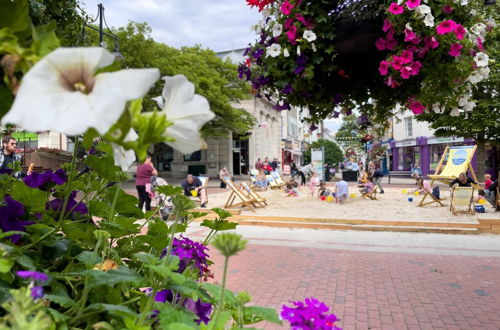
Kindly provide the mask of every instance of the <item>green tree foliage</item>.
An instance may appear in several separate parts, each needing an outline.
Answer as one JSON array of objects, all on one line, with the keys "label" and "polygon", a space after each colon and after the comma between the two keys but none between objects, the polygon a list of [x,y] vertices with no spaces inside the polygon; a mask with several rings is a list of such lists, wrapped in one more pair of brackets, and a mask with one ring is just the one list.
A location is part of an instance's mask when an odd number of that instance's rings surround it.
[{"label": "green tree foliage", "polygon": [[[199,46],[177,49],[155,41],[151,37],[151,28],[145,23],[130,22],[126,27],[119,28],[116,32],[120,42],[120,51],[125,58],[121,66],[138,68],[151,67],[158,67],[163,75],[169,75],[184,74],[195,86],[196,93],[206,97],[210,104],[211,110],[216,114],[216,118],[204,126],[202,133],[206,136],[226,136],[229,131],[235,134],[243,134],[252,129],[255,123],[254,117],[244,110],[236,108],[233,104],[242,99],[250,97],[249,90],[246,84],[238,79],[235,65],[228,62],[223,62],[212,50],[203,49]],[[157,84],[148,95],[152,98],[161,94],[161,84]],[[147,96],[144,101],[146,107],[155,105]]]},{"label": "green tree foliage", "polygon": [[341,126],[336,134],[336,138],[337,142],[344,148],[352,147],[357,148],[361,148],[364,146],[361,142],[361,131],[360,127],[358,123],[358,117],[354,114],[342,117],[343,120]]},{"label": "green tree foliage", "polygon": [[329,140],[323,139],[319,139],[311,144],[309,149],[305,151],[304,155],[304,159],[306,164],[311,161],[311,149],[314,149],[324,147],[325,164],[336,164],[340,163],[343,159],[343,153],[339,147],[336,143]]}]

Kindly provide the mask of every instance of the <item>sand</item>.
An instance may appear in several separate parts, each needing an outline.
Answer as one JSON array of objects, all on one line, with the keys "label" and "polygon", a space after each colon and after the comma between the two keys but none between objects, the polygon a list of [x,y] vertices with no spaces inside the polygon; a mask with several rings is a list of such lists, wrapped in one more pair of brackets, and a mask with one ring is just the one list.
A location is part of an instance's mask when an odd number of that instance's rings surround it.
[{"label": "sand", "polygon": [[[349,193],[356,193],[356,197],[347,199],[343,204],[322,201],[308,194],[309,188],[303,188],[298,197],[287,197],[283,191],[275,190],[270,190],[258,193],[267,199],[268,206],[264,208],[258,208],[254,213],[243,208],[242,214],[253,214],[261,216],[305,217],[314,218],[377,220],[423,222],[461,222],[476,223],[478,215],[482,218],[500,219],[500,212],[495,212],[489,204],[485,205],[487,213],[471,215],[462,214],[454,215],[449,210],[450,199],[448,190],[441,190],[441,197],[448,197],[442,202],[446,207],[441,207],[436,203],[422,207],[416,207],[423,196],[411,194],[414,189],[405,189],[409,192],[405,195],[402,188],[385,188],[385,194],[377,194],[377,200],[362,199],[357,187],[349,186]],[[208,208],[223,207],[229,196],[229,192],[209,196]],[[413,197],[413,202],[408,202],[408,197]]]}]

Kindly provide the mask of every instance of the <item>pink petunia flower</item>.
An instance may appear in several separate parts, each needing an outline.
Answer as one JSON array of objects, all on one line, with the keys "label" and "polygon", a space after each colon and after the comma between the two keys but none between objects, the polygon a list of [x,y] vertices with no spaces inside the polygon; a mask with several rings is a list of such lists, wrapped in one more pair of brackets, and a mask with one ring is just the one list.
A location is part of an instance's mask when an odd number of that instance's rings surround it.
[{"label": "pink petunia flower", "polygon": [[452,20],[446,20],[442,22],[436,27],[436,29],[437,33],[441,35],[449,33],[454,31],[454,30],[457,25],[457,23]]},{"label": "pink petunia flower", "polygon": [[454,57],[460,56],[461,54],[461,50],[463,47],[462,45],[458,43],[453,43],[455,44],[452,44],[448,53],[450,55]]},{"label": "pink petunia flower", "polygon": [[398,56],[393,56],[393,61],[392,59],[391,65],[394,69],[399,71],[405,63],[403,59],[404,58],[402,58]]},{"label": "pink petunia flower", "polygon": [[419,48],[414,45],[408,45],[406,49],[411,52],[416,53],[419,51]]},{"label": "pink petunia flower", "polygon": [[411,41],[412,40],[416,37],[416,35],[412,30],[406,29],[404,30],[405,36],[404,41],[407,42]]},{"label": "pink petunia flower", "polygon": [[412,71],[411,67],[409,66],[403,66],[400,72],[402,78],[405,79],[409,79],[411,75]]},{"label": "pink petunia flower", "polygon": [[385,45],[387,50],[393,50],[398,44],[398,42],[394,39],[388,39],[390,40],[386,40],[386,45]]},{"label": "pink petunia flower", "polygon": [[478,37],[476,40],[476,45],[480,51],[483,51],[484,49],[483,44],[481,38]]},{"label": "pink petunia flower", "polygon": [[285,20],[283,27],[286,31],[287,30],[292,26],[294,21],[293,18],[289,18]]},{"label": "pink petunia flower", "polygon": [[400,58],[402,62],[402,63],[407,64],[412,62],[413,60],[413,53],[411,51],[407,50],[403,50],[401,54]]},{"label": "pink petunia flower", "polygon": [[297,13],[296,16],[297,20],[304,24],[305,26],[309,28],[313,26],[313,23],[309,20],[305,19],[301,14]]},{"label": "pink petunia flower", "polygon": [[389,76],[387,80],[386,79],[385,84],[391,87],[391,88],[395,88],[399,86],[400,86],[400,82],[399,84],[392,76]]},{"label": "pink petunia flower", "polygon": [[408,100],[407,106],[413,113],[418,115],[419,114],[423,113],[425,109],[425,106],[423,105],[413,97]]},{"label": "pink petunia flower", "polygon": [[294,6],[290,3],[287,1],[286,1],[281,5],[280,10],[281,12],[286,15],[290,15],[292,10]]},{"label": "pink petunia flower", "polygon": [[390,21],[386,19],[384,21],[382,30],[385,32],[386,32],[393,27],[392,26],[392,25]]},{"label": "pink petunia flower", "polygon": [[387,75],[389,67],[389,62],[385,61],[381,61],[379,65],[379,70],[380,74],[384,76]]},{"label": "pink petunia flower", "polygon": [[458,40],[462,40],[464,38],[466,31],[464,27],[460,24],[457,24],[454,30],[455,35]]},{"label": "pink petunia flower", "polygon": [[411,43],[415,45],[419,44],[422,40],[420,36],[418,35],[416,35],[415,38],[410,41]]},{"label": "pink petunia flower", "polygon": [[429,47],[423,47],[418,50],[418,58],[422,58],[425,57],[425,56],[429,50]]},{"label": "pink petunia flower", "polygon": [[408,0],[407,2],[406,0],[406,5],[408,8],[409,9],[413,9],[417,7],[421,4],[421,0]]},{"label": "pink petunia flower", "polygon": [[434,49],[438,47],[439,46],[439,42],[438,41],[434,36],[430,37],[429,38],[428,36],[424,38],[424,43],[425,47]]},{"label": "pink petunia flower", "polygon": [[395,15],[398,15],[403,13],[404,11],[404,7],[399,5],[395,2],[392,2],[388,8],[388,11]]},{"label": "pink petunia flower", "polygon": [[387,32],[386,37],[387,40],[392,39],[393,39],[395,33],[395,29],[391,27]]},{"label": "pink petunia flower", "polygon": [[453,8],[449,5],[445,5],[442,10],[443,10],[443,12],[447,14],[451,14],[453,10]]},{"label": "pink petunia flower", "polygon": [[411,74],[414,75],[418,75],[420,72],[422,65],[422,63],[418,61],[415,61],[410,65],[411,69]]},{"label": "pink petunia flower", "polygon": [[297,27],[294,25],[292,25],[288,31],[286,33],[289,40],[292,44],[294,44],[296,43],[296,39]]},{"label": "pink petunia flower", "polygon": [[386,49],[386,43],[385,39],[381,38],[380,38],[376,41],[375,45],[378,51],[382,51]]}]

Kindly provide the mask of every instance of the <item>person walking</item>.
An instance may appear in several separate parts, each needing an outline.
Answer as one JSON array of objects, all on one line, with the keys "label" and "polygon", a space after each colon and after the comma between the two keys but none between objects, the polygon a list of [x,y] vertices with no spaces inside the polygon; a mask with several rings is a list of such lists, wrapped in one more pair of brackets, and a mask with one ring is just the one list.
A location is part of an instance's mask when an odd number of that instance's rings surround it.
[{"label": "person walking", "polygon": [[373,172],[373,180],[374,186],[378,187],[379,188],[379,192],[380,194],[384,194],[384,190],[382,186],[381,187],[381,182],[384,175],[382,171],[383,170],[378,169]]},{"label": "person walking", "polygon": [[293,178],[298,174],[298,170],[296,165],[294,161],[293,160],[290,164],[291,176]]},{"label": "person walking", "polygon": [[225,189],[227,185],[226,184],[224,180],[226,178],[231,178],[231,175],[228,169],[224,165],[219,172],[219,177],[221,182],[220,184],[220,188]]},{"label": "person walking", "polygon": [[[2,148],[0,151],[0,170],[7,172],[12,169],[15,162],[21,162],[21,155],[16,153],[17,143],[16,139],[10,136],[4,136],[2,139]],[[18,178],[22,176],[31,174],[31,166],[27,173],[23,173],[19,172],[14,173],[14,177]]]},{"label": "person walking", "polygon": [[306,176],[310,176],[313,171],[313,168],[312,163],[310,163],[302,167],[298,170],[298,175],[300,176],[301,180],[301,186],[306,185]]},{"label": "person walking", "polygon": [[157,170],[153,166],[150,155],[147,155],[143,164],[138,165],[136,172],[136,179],[135,183],[138,194],[139,202],[138,207],[142,210],[145,203],[146,212],[151,210],[151,197],[147,191],[146,186],[151,184],[151,176],[157,176],[158,174]]}]

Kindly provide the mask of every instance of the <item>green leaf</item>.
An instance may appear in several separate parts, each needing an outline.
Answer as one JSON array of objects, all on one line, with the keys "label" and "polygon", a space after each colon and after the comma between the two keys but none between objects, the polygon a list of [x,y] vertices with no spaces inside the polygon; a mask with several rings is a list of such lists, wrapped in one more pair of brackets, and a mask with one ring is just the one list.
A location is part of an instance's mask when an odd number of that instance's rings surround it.
[{"label": "green leaf", "polygon": [[62,229],[65,234],[69,239],[78,240],[82,240],[90,243],[95,241],[94,237],[93,232],[97,229],[95,225],[91,224],[83,223],[76,223],[67,219],[63,224]]},{"label": "green leaf", "polygon": [[14,97],[12,93],[9,89],[7,89],[5,85],[1,84],[0,85],[0,118],[2,118],[8,111],[11,107],[14,100]]},{"label": "green leaf", "polygon": [[19,32],[27,30],[30,26],[29,9],[28,0],[17,0],[15,1],[0,1],[0,28],[4,28],[6,27],[15,32]]},{"label": "green leaf", "polygon": [[94,140],[95,138],[99,136],[99,133],[93,128],[89,128],[84,134],[82,143],[84,147],[84,148],[89,149],[93,146]]},{"label": "green leaf", "polygon": [[110,304],[96,303],[90,305],[85,309],[88,310],[103,310],[109,312],[110,314],[122,317],[128,316],[131,317],[138,317],[137,313],[134,312],[127,307],[126,306]]},{"label": "green leaf", "polygon": [[95,253],[91,251],[82,251],[76,258],[77,260],[81,262],[87,266],[93,266],[97,264],[102,262],[102,257]]},{"label": "green leaf", "polygon": [[232,216],[232,214],[226,210],[225,210],[221,208],[212,208],[211,210],[217,214],[220,218],[221,219],[225,219]]},{"label": "green leaf", "polygon": [[25,269],[29,269],[32,270],[36,269],[36,266],[33,260],[28,256],[24,254],[15,257],[15,262],[20,265]]},{"label": "green leaf", "polygon": [[[137,207],[138,203],[138,199],[132,195],[128,194],[122,189],[119,189],[118,195],[115,206],[115,210],[121,215],[142,218],[145,214]],[[116,191],[116,187],[111,187],[106,190],[104,198],[107,202],[111,205],[115,196]]]},{"label": "green leaf", "polygon": [[[212,298],[213,303],[217,302],[220,297],[221,291],[221,287],[217,285],[205,282],[201,284],[202,288],[207,291]],[[237,303],[236,296],[235,298],[234,293],[226,289],[225,292],[225,297],[224,299],[226,303],[230,305],[235,306]]]},{"label": "green leaf", "polygon": [[168,326],[164,329],[171,330],[195,330],[196,328],[197,327],[190,326],[183,323],[174,322],[167,325]]},{"label": "green leaf", "polygon": [[159,194],[163,194],[167,196],[172,196],[182,194],[183,190],[182,187],[174,186],[170,185],[166,185],[164,186],[159,186],[155,188],[156,190]]},{"label": "green leaf", "polygon": [[54,50],[60,46],[59,40],[55,34],[56,22],[54,21],[49,24],[41,26],[37,26],[33,28],[33,37],[34,41],[32,46],[37,54],[38,54],[42,57],[46,55]]},{"label": "green leaf", "polygon": [[4,273],[9,272],[14,263],[13,261],[8,259],[0,258],[0,273]]},{"label": "green leaf", "polygon": [[135,218],[117,216],[113,218],[113,222],[111,223],[103,221],[99,224],[101,227],[110,233],[111,237],[115,238],[119,238],[128,235],[137,233],[141,232],[139,230],[140,224],[137,224]]},{"label": "green leaf", "polygon": [[57,295],[49,294],[45,294],[44,297],[44,299],[48,299],[50,301],[58,304],[63,307],[68,308],[75,306],[76,304],[72,299],[66,296]]},{"label": "green leaf", "polygon": [[119,268],[115,270],[111,270],[106,272],[97,270],[87,270],[83,272],[85,274],[91,277],[88,288],[91,289],[103,285],[109,286],[113,286],[118,283],[138,285],[142,285],[144,281],[144,278],[136,272],[128,268],[123,266],[119,266]]},{"label": "green leaf", "polygon": [[160,329],[177,329],[175,328],[169,328],[169,325],[181,323],[187,326],[191,326],[195,327],[196,325],[194,322],[195,314],[184,309],[177,309],[170,304],[158,304],[154,307],[160,311],[159,315]]},{"label": "green leaf", "polygon": [[229,311],[225,311],[220,313],[217,322],[214,318],[206,325],[202,323],[200,326],[200,330],[213,330],[226,329],[226,325],[229,321],[230,320],[232,315]]},{"label": "green leaf", "polygon": [[99,174],[99,176],[111,182],[115,182],[119,181],[119,176],[116,174],[122,170],[119,167],[115,165],[112,157],[108,155],[104,156],[89,155],[85,158],[84,163]]},{"label": "green leaf", "polygon": [[92,199],[88,204],[89,211],[92,216],[103,218],[107,217],[109,214],[109,205],[102,201],[97,199]]},{"label": "green leaf", "polygon": [[10,193],[12,198],[24,204],[25,208],[29,208],[31,212],[45,211],[45,205],[47,193],[40,190],[28,187],[23,181],[14,181],[12,184],[12,190]]},{"label": "green leaf", "polygon": [[278,314],[275,309],[257,306],[251,306],[247,307],[244,307],[244,318],[245,324],[252,324],[257,323],[262,321],[266,321],[278,324],[282,323],[280,319]]},{"label": "green leaf", "polygon": [[217,231],[222,231],[234,229],[237,227],[238,223],[234,222],[230,222],[226,220],[212,220],[204,219],[201,225]]}]

